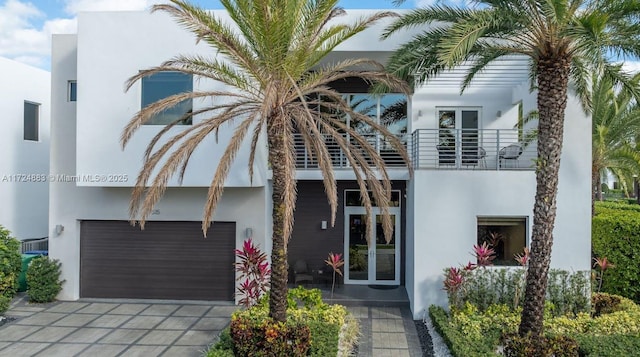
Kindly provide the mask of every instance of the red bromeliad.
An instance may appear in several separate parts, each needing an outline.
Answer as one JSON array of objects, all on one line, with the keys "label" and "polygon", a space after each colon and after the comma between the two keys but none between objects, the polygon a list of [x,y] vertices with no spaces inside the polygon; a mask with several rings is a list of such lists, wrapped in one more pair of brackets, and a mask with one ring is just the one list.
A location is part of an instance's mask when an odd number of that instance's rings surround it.
[{"label": "red bromeliad", "polygon": [[483,267],[492,265],[492,262],[495,258],[495,250],[488,245],[486,241],[481,246],[473,245],[473,251],[472,255],[474,255],[477,259],[477,266]]},{"label": "red bromeliad", "polygon": [[336,273],[340,275],[341,276],[343,275],[340,269],[344,264],[344,260],[342,258],[342,254],[338,253],[334,253],[330,252],[328,256],[327,260],[325,260],[325,263],[333,269],[333,276],[332,283],[331,298],[333,298],[335,283],[335,275]]}]

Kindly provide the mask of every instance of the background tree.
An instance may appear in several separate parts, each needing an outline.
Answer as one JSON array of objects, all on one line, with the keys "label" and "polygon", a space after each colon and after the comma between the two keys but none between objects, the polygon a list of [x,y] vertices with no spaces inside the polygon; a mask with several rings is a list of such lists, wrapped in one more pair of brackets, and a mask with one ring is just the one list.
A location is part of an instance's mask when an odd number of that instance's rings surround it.
[{"label": "background tree", "polygon": [[[260,137],[266,134],[269,162],[272,172],[272,203],[273,229],[271,262],[272,266],[269,308],[271,318],[280,321],[285,321],[287,282],[287,243],[292,231],[296,197],[294,132],[302,136],[306,149],[316,159],[321,170],[334,224],[337,210],[337,191],[330,155],[324,141],[329,137],[340,147],[354,172],[368,215],[372,212],[371,200],[367,191],[371,191],[377,205],[383,207],[385,236],[390,240],[392,224],[387,207],[391,197],[391,184],[382,160],[365,138],[342,121],[336,113],[346,113],[353,121],[362,122],[373,128],[393,146],[408,164],[409,160],[403,144],[384,127],[352,109],[340,94],[329,85],[333,82],[353,77],[371,83],[381,83],[403,93],[409,92],[405,82],[385,72],[382,64],[366,59],[350,59],[333,63],[321,62],[335,47],[392,13],[381,12],[346,25],[335,21],[345,11],[336,7],[339,0],[220,0],[234,24],[227,23],[213,13],[179,0],[172,0],[170,4],[155,5],[152,10],[166,12],[203,42],[212,47],[211,56],[180,55],[157,66],[140,72],[129,79],[127,90],[142,78],[161,72],[180,72],[193,75],[197,80],[212,80],[225,84],[230,90],[201,90],[173,95],[147,106],[135,115],[123,131],[121,142],[124,148],[138,128],[156,114],[189,99],[214,98],[213,104],[197,108],[165,127],[152,139],[145,152],[143,165],[132,194],[130,212],[133,221],[138,220],[142,226],[165,191],[168,179],[178,171],[181,180],[192,153],[205,138],[216,133],[222,125],[233,123],[235,130],[218,166],[208,191],[203,220],[203,233],[207,231],[217,204],[222,194],[225,179],[236,154],[246,140],[250,141],[249,175],[253,176],[253,165]],[[161,140],[177,124],[193,116],[193,124],[161,144]]]},{"label": "background tree", "polygon": [[[621,185],[626,193],[633,184],[633,175],[640,175],[640,154],[637,139],[640,135],[640,105],[630,92],[616,87],[609,78],[595,80],[593,94],[592,135],[592,179],[593,191],[592,201],[602,200],[602,178],[611,172]],[[638,86],[640,82],[640,74],[635,74],[632,83]]]},{"label": "background tree", "polygon": [[590,90],[591,73],[601,73],[626,87],[637,96],[637,90],[631,86],[627,77],[619,73],[609,62],[610,54],[640,58],[640,2],[633,0],[479,0],[470,8],[458,8],[445,5],[437,5],[412,11],[403,16],[387,29],[384,38],[403,28],[424,27],[424,31],[399,48],[389,61],[388,70],[407,79],[416,74],[415,80],[422,82],[463,63],[470,63],[471,67],[461,85],[462,92],[468,86],[476,75],[492,62],[508,55],[525,56],[530,59],[531,78],[537,89],[538,123],[538,157],[536,173],[536,192],[534,205],[530,263],[528,270],[524,303],[519,333],[523,335],[530,333],[536,337],[541,337],[545,294],[553,240],[558,180],[568,88],[571,81],[587,112],[592,107]]}]

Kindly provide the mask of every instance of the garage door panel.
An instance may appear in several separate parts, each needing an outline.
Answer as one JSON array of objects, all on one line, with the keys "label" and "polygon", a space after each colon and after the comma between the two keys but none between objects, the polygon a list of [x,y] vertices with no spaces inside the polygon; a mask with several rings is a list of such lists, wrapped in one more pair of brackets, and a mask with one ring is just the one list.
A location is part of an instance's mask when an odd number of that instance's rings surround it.
[{"label": "garage door panel", "polygon": [[235,242],[235,223],[221,222],[214,223],[207,233],[207,238],[203,238],[200,222],[147,222],[144,232],[124,221],[82,221],[81,226],[81,297],[211,300],[232,300],[234,285],[234,273],[233,269]]}]

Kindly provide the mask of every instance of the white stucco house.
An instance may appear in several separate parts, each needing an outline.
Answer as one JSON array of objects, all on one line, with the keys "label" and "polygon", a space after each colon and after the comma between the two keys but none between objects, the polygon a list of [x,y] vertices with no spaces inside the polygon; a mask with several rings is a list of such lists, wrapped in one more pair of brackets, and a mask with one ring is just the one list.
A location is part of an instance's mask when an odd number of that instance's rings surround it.
[{"label": "white stucco house", "polygon": [[3,127],[0,134],[0,225],[11,231],[13,236],[21,240],[48,237],[48,206],[49,138],[50,116],[50,73],[44,70],[26,65],[0,56],[0,107],[3,113],[0,117]]},{"label": "white stucco house", "polygon": [[[145,146],[163,125],[144,125],[123,151],[118,140],[125,125],[142,106],[177,91],[218,88],[219,84],[170,73],[143,81],[124,93],[125,80],[140,70],[154,66],[178,54],[216,55],[164,14],[140,12],[99,12],[79,14],[78,34],[54,36],[52,64],[52,107],[51,174],[58,179],[51,183],[49,230],[59,232],[50,239],[50,256],[62,260],[64,287],[59,299],[100,298],[136,298],[232,300],[234,288],[233,252],[248,236],[270,251],[270,176],[265,152],[259,152],[253,182],[249,178],[247,164],[249,142],[245,143],[232,168],[206,240],[199,227],[207,189],[232,127],[220,132],[218,143],[213,137],[195,151],[181,186],[174,179],[143,232],[128,224],[129,197],[142,162]],[[321,269],[328,252],[343,252],[346,260],[344,285],[397,285],[406,290],[415,318],[430,304],[445,304],[446,298],[442,289],[442,268],[469,262],[471,248],[493,231],[505,237],[498,247],[498,259],[505,265],[530,242],[535,186],[535,144],[525,145],[517,124],[520,116],[535,107],[535,93],[528,92],[527,63],[517,58],[503,61],[484,72],[462,96],[458,88],[465,69],[447,73],[425,85],[418,86],[409,98],[397,93],[374,98],[361,83],[347,81],[335,84],[354,104],[366,108],[368,114],[384,123],[389,110],[400,107],[403,114],[388,125],[406,140],[415,171],[412,177],[380,138],[371,136],[389,166],[394,188],[392,213],[396,224],[394,239],[387,245],[379,233],[376,246],[367,247],[363,235],[365,216],[351,171],[336,148],[333,156],[341,202],[335,227],[327,226],[330,214],[318,170],[301,145],[297,159],[298,197],[293,235],[289,245],[289,266],[303,260],[310,269]],[[590,118],[585,116],[573,96],[568,103],[552,266],[573,270],[590,269]],[[381,43],[379,36],[383,23],[342,44],[326,61],[351,57],[369,57],[382,61],[411,34],[401,34]],[[208,103],[193,101],[176,110],[196,110]],[[361,15],[363,10],[353,11],[341,21]],[[168,118],[157,117],[153,124],[160,124]],[[376,228],[380,218],[371,217]]]}]

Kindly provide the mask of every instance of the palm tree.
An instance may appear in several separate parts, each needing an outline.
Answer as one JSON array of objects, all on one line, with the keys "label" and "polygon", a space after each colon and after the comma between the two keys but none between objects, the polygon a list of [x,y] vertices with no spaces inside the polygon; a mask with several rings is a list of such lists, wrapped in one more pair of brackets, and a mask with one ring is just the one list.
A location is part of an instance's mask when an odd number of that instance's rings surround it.
[{"label": "palm tree", "polygon": [[[211,57],[195,55],[179,55],[157,66],[140,72],[128,80],[127,89],[143,78],[159,72],[179,72],[192,75],[196,78],[220,82],[233,89],[226,91],[199,90],[173,95],[147,106],[134,116],[123,131],[121,142],[125,147],[137,129],[154,115],[185,100],[216,97],[215,104],[198,108],[165,127],[152,139],[145,152],[143,165],[132,193],[130,212],[133,223],[139,220],[141,228],[166,189],[167,180],[179,170],[179,179],[183,177],[192,153],[205,138],[216,133],[222,125],[231,123],[236,127],[220,161],[208,191],[202,224],[205,234],[223,190],[224,182],[236,154],[246,140],[250,142],[249,175],[253,176],[253,164],[259,139],[266,134],[268,146],[268,158],[272,173],[273,224],[269,312],[276,321],[285,321],[287,282],[287,243],[292,231],[296,197],[294,132],[301,135],[307,150],[315,157],[324,176],[324,184],[331,210],[332,225],[335,221],[337,206],[337,188],[325,139],[330,138],[339,145],[354,171],[367,213],[372,214],[371,200],[366,191],[371,191],[376,203],[383,207],[385,232],[390,240],[393,224],[385,208],[391,197],[391,184],[382,160],[367,140],[345,124],[336,113],[346,113],[353,121],[366,123],[391,142],[408,164],[409,158],[401,142],[386,129],[369,118],[354,111],[330,84],[335,81],[351,78],[387,85],[399,92],[408,93],[408,87],[405,82],[385,72],[382,64],[366,59],[351,59],[329,64],[321,62],[334,48],[379,20],[393,14],[388,12],[377,13],[348,24],[337,23],[335,19],[344,13],[335,0],[220,0],[238,30],[214,14],[184,1],[172,0],[170,4],[155,5],[152,11],[166,12],[203,42],[211,47]],[[161,145],[160,140],[180,121],[194,117],[193,124]]]},{"label": "palm tree", "polygon": [[[623,90],[619,91],[609,79],[604,78],[594,83],[593,97],[592,132],[592,202],[603,199],[602,195],[601,178],[610,172],[621,182],[623,189],[627,190],[632,182],[632,176],[640,174],[640,154],[637,149],[638,143],[635,139],[640,136],[640,106],[630,92]],[[636,74],[631,82],[636,84],[640,83],[640,74]]]},{"label": "palm tree", "polygon": [[538,123],[538,157],[536,175],[537,184],[533,217],[531,252],[523,310],[519,333],[523,335],[531,333],[536,338],[542,335],[544,303],[553,238],[552,234],[556,215],[556,202],[567,93],[571,81],[587,112],[591,109],[590,73],[602,73],[625,86],[637,96],[638,90],[631,87],[627,77],[618,73],[606,57],[611,54],[636,58],[640,55],[640,2],[632,0],[479,0],[470,8],[459,8],[443,5],[413,10],[395,21],[383,34],[384,38],[401,29],[425,26],[425,30],[409,42],[400,47],[390,60],[388,68],[391,72],[406,78],[415,75],[416,81],[422,82],[463,63],[469,63],[471,67],[461,85],[462,92],[471,83],[474,77],[491,63],[506,56],[522,56],[530,59],[530,74],[537,87]]}]

